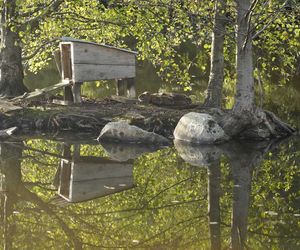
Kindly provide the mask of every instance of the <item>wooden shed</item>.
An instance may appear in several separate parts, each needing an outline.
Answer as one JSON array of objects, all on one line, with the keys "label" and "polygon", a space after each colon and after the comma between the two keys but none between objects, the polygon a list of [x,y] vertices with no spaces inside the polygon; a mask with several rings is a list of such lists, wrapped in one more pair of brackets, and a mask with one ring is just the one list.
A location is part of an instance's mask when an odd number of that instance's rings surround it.
[{"label": "wooden shed", "polygon": [[124,84],[128,85],[128,97],[135,97],[134,79],[136,75],[136,52],[103,44],[99,44],[71,38],[64,37],[59,46],[59,50],[56,54],[56,61],[61,75],[62,81],[68,80],[73,84],[73,88],[66,87],[65,92],[65,100],[77,102],[80,102],[80,83],[93,81],[114,79],[118,80],[123,79],[117,84],[121,85]]}]

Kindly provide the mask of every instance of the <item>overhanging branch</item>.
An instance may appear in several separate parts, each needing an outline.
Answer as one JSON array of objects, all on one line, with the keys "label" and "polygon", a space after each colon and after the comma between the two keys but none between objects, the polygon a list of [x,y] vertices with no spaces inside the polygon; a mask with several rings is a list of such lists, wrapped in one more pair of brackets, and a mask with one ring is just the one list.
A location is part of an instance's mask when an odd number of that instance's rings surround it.
[{"label": "overhanging branch", "polygon": [[23,30],[29,25],[32,27],[37,27],[40,20],[47,16],[53,12],[57,11],[59,7],[65,0],[52,0],[50,4],[45,8],[40,10],[41,11],[43,11],[38,15],[36,16],[31,19],[30,19],[20,26],[19,30]]},{"label": "overhanging branch", "polygon": [[44,43],[40,46],[35,49],[34,52],[33,52],[29,55],[21,57],[23,58],[21,59],[25,61],[28,60],[32,59],[35,56],[43,49],[51,44],[53,44],[60,40],[60,38],[55,38],[51,40]]}]

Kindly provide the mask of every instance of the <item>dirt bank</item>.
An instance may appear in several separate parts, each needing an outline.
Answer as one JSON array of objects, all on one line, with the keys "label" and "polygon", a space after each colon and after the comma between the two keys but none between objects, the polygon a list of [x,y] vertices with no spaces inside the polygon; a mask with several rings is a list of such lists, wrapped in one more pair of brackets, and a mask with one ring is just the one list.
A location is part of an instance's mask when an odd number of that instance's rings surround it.
[{"label": "dirt bank", "polygon": [[23,109],[0,113],[0,129],[4,129],[10,127],[17,126],[21,134],[39,131],[44,132],[68,131],[81,132],[93,132],[98,133],[107,122],[120,119],[125,119],[129,120],[131,124],[136,125],[144,129],[158,133],[171,138],[174,129],[180,118],[186,113],[193,111],[210,113],[217,117],[219,112],[214,109],[202,109],[196,105],[187,108],[179,107],[175,108],[167,107],[160,107],[149,105],[143,105],[132,103],[122,103],[109,99],[105,99],[101,101],[86,101],[81,104],[68,106],[64,106],[39,102],[34,102],[22,104]]}]

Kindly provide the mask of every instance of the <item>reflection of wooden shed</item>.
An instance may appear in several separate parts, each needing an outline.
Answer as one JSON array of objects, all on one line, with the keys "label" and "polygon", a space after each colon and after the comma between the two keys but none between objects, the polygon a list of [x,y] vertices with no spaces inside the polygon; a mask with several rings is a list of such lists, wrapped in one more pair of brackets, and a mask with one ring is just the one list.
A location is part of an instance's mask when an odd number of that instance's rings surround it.
[{"label": "reflection of wooden shed", "polygon": [[63,81],[68,80],[74,85],[65,87],[65,100],[69,101],[80,102],[80,87],[81,83],[86,82],[100,80],[117,79],[119,88],[124,87],[120,85],[126,85],[128,90],[128,97],[135,97],[135,92],[134,79],[136,75],[136,52],[101,44],[94,43],[70,38],[63,38],[63,40],[59,46],[60,50],[56,54],[56,61]]},{"label": "reflection of wooden shed", "polygon": [[5,175],[4,175],[0,173],[0,192],[5,191],[5,186],[4,188],[5,184]]},{"label": "reflection of wooden shed", "polygon": [[129,189],[134,187],[133,172],[133,161],[121,162],[99,157],[85,157],[80,156],[72,158],[73,160],[62,159],[61,162],[59,174],[58,189],[58,194],[68,202],[80,202],[89,200],[109,195]]}]

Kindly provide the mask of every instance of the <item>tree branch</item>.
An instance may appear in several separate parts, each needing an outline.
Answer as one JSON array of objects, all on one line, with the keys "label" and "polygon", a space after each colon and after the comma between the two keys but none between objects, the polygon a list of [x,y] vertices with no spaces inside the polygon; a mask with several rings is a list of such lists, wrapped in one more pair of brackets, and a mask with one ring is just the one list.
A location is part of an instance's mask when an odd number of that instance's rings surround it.
[{"label": "tree branch", "polygon": [[[31,11],[24,12],[22,13],[23,12],[19,13],[20,18],[21,17],[30,17],[46,8],[52,3],[50,1],[50,4],[41,4],[36,7]],[[33,6],[28,6],[27,9],[29,9]]]},{"label": "tree branch", "polygon": [[247,32],[246,37],[244,43],[242,47],[242,49],[243,51],[246,47],[249,40],[250,33],[251,27],[251,22],[254,9],[257,7],[258,1],[259,0],[254,0],[251,5],[248,11],[245,16],[246,21],[248,18],[247,25]]},{"label": "tree branch", "polygon": [[41,14],[36,16],[31,19],[30,19],[22,24],[21,25],[19,28],[19,30],[23,30],[24,29],[29,25],[34,28],[38,26],[40,20],[45,17],[52,13],[50,12],[57,11],[58,7],[66,0],[52,0],[50,4],[46,8],[39,10],[43,12]]},{"label": "tree branch", "polygon": [[256,32],[252,37],[252,39],[255,39],[257,37],[269,27],[274,21],[278,16],[281,11],[284,7],[288,1],[289,0],[286,0],[282,5],[274,14],[273,18],[268,21],[267,24],[264,25],[263,28]]},{"label": "tree branch", "polygon": [[60,38],[55,38],[51,40],[44,43],[40,46],[36,48],[34,52],[31,52],[33,53],[27,56],[23,56],[22,59],[24,61],[29,60],[33,58],[35,56],[43,49],[47,46],[51,44],[53,44],[60,40]]}]

